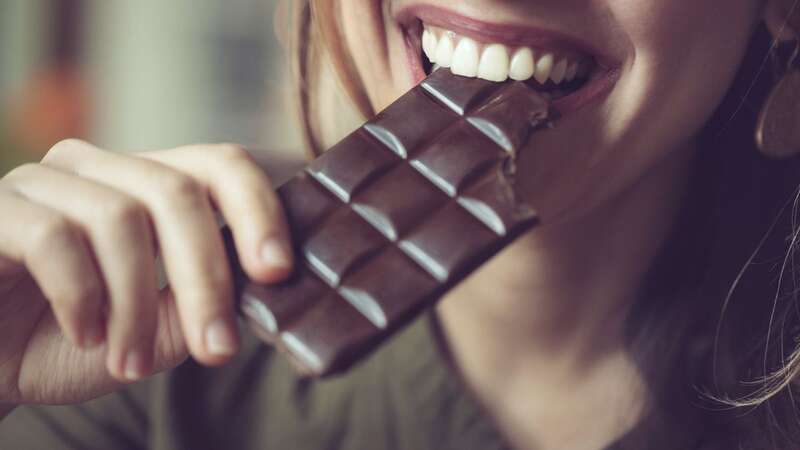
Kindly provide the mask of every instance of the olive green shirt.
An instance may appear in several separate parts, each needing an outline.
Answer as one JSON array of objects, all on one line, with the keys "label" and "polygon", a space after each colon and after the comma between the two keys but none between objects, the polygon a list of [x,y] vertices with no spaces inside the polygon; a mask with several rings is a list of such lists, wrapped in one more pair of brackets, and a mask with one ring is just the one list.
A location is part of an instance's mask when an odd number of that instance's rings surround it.
[{"label": "olive green shirt", "polygon": [[[232,363],[221,368],[206,368],[190,361],[175,369],[123,390],[81,405],[21,407],[0,423],[0,450],[200,450],[204,449],[277,450],[367,449],[372,450],[487,450],[508,448],[500,434],[442,356],[435,320],[431,314],[415,322],[367,360],[341,377],[320,381],[298,379],[284,358],[249,337],[242,352]],[[645,433],[631,433],[609,448],[615,450],[667,448],[676,450],[701,448],[698,436],[687,438],[667,427],[653,426]]]}]

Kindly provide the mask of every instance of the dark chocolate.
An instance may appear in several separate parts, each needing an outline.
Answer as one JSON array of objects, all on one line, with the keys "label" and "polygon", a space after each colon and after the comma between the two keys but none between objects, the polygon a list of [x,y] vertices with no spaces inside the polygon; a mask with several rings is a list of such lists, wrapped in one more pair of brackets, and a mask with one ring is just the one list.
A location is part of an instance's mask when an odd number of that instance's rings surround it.
[{"label": "dark chocolate", "polygon": [[455,76],[440,69],[324,154],[278,189],[291,229],[297,257],[296,269],[287,281],[267,286],[249,282],[237,267],[239,309],[256,334],[285,353],[302,374],[314,376],[330,375],[347,369],[509,243],[538,223],[534,209],[515,198],[509,171],[518,150],[525,144],[531,131],[547,123],[549,106],[546,100],[528,86],[519,82],[497,83]]}]

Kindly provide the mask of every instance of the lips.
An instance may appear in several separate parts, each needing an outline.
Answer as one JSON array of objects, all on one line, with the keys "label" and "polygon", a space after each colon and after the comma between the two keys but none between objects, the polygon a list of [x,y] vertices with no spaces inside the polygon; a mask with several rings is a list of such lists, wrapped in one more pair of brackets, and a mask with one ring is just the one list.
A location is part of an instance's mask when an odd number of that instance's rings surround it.
[{"label": "lips", "polygon": [[553,107],[563,115],[573,112],[599,100],[611,91],[618,78],[620,66],[610,56],[578,39],[557,32],[513,24],[492,24],[461,15],[452,11],[428,5],[416,5],[398,12],[395,17],[404,34],[409,66],[416,81],[420,81],[436,66],[449,68],[454,74],[500,82],[510,78],[525,82],[551,99]]}]

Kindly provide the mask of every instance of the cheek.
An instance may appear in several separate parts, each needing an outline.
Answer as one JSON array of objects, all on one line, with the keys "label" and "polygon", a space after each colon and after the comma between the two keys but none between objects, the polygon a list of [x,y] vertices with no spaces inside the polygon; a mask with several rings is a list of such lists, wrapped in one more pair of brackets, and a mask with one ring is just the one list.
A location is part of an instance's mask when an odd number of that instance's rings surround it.
[{"label": "cheek", "polygon": [[[675,141],[687,140],[701,127],[730,85],[746,48],[755,20],[757,3],[752,0],[665,0],[642,2],[635,8],[632,0],[627,0],[619,3],[630,8],[620,8],[619,20],[626,26],[635,54],[628,67],[627,98],[631,99],[627,112],[631,121],[649,133],[669,130]],[[661,122],[656,128],[654,120]]]},{"label": "cheek", "polygon": [[627,69],[626,83],[622,84],[616,110],[612,111],[609,132],[616,144],[603,155],[612,158],[625,157],[636,169],[645,170],[694,138],[713,113],[732,83],[751,36],[756,15],[755,2],[751,0],[661,0],[649,2],[655,6],[635,17],[623,17],[631,22],[629,31],[636,55]]},{"label": "cheek", "polygon": [[401,40],[401,32],[388,17],[388,2],[380,0],[341,0],[339,4],[340,17],[342,17],[341,29],[348,52],[352,58],[357,72],[375,110],[379,111],[389,104],[404,92],[396,87],[394,65],[402,61],[394,61],[398,54],[403,55],[402,48],[398,45]]},{"label": "cheek", "polygon": [[643,180],[664,178],[664,170],[675,170],[678,161],[684,161],[692,140],[710,117],[731,84],[744,53],[757,16],[758,4],[755,0],[607,0],[614,20],[629,40],[632,55],[622,66],[619,80],[609,98],[591,114],[560,124],[550,133],[539,137],[537,145],[541,150],[524,153],[520,164],[527,172],[519,189],[546,215],[557,216],[583,214],[600,206]]}]

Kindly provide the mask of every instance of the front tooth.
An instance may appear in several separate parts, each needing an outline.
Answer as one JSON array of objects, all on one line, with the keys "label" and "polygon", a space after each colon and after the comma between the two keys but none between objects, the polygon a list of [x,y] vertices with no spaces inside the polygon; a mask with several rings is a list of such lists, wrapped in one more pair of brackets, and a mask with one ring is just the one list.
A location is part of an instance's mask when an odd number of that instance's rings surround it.
[{"label": "front tooth", "polygon": [[422,44],[423,50],[427,57],[428,57],[429,61],[434,62],[435,54],[437,47],[437,39],[434,33],[426,29],[424,29],[422,37]]},{"label": "front tooth", "polygon": [[552,54],[548,53],[542,57],[537,61],[534,77],[540,84],[544,84],[550,76],[551,72],[553,68],[554,59]]},{"label": "front tooth", "polygon": [[577,73],[578,66],[578,62],[573,62],[569,64],[565,73],[565,78],[568,82],[572,81],[575,77]]},{"label": "front tooth", "polygon": [[533,54],[532,49],[523,47],[517,50],[511,59],[509,71],[509,77],[515,80],[524,81],[533,76],[535,69]]},{"label": "front tooth", "polygon": [[567,66],[567,62],[566,59],[561,59],[554,67],[550,75],[550,77],[555,84],[560,84],[564,79]]},{"label": "front tooth", "polygon": [[485,48],[481,57],[478,72],[478,77],[491,81],[501,82],[506,80],[509,75],[509,61],[508,50],[504,45],[498,44],[492,44]]},{"label": "front tooth", "polygon": [[440,39],[437,45],[435,55],[435,62],[443,67],[450,67],[452,61],[454,49],[453,41],[450,33],[446,32]]},{"label": "front tooth", "polygon": [[470,77],[475,77],[478,73],[478,66],[479,62],[478,47],[476,42],[469,38],[463,37],[460,41],[453,54],[452,59],[451,70],[453,74]]}]

